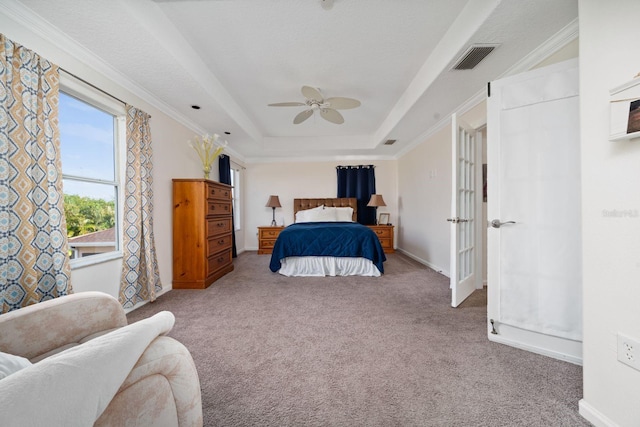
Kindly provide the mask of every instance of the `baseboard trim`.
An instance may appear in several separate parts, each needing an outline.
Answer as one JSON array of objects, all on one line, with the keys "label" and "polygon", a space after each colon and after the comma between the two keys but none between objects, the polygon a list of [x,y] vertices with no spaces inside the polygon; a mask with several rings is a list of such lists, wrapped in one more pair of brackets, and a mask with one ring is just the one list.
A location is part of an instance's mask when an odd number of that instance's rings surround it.
[{"label": "baseboard trim", "polygon": [[401,253],[418,262],[426,266],[447,277],[451,277],[448,271],[446,271],[440,267],[409,252],[400,248],[396,248],[396,251]]},{"label": "baseboard trim", "polygon": [[490,341],[510,346],[531,352],[563,361],[582,366],[583,363],[582,358],[568,354],[551,350],[545,348],[524,344],[519,341],[512,340],[499,335],[488,333],[488,337]]},{"label": "baseboard trim", "polygon": [[596,427],[619,427],[619,426],[583,399],[579,400],[579,414],[584,418],[591,423]]},{"label": "baseboard trim", "polygon": [[[149,303],[151,301],[143,301],[138,303],[133,307],[124,309],[125,313],[126,314],[127,314]],[[163,288],[161,291],[156,293],[156,297],[159,297],[172,290],[172,287],[166,287],[168,288]]]}]

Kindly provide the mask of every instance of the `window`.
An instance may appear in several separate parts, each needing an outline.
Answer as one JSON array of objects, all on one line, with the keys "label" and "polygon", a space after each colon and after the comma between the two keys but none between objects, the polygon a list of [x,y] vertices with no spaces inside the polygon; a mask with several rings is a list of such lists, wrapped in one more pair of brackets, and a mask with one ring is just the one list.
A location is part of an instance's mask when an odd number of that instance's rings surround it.
[{"label": "window", "polygon": [[72,267],[94,263],[120,256],[119,212],[120,180],[118,149],[120,142],[124,140],[124,124],[125,116],[124,105],[104,94],[77,80],[62,74],[59,107],[59,120],[64,199],[64,206],[69,242],[69,252]]},{"label": "window", "polygon": [[232,206],[234,217],[234,225],[235,231],[241,230],[240,211],[240,169],[237,167],[231,166],[231,174],[232,196]]}]

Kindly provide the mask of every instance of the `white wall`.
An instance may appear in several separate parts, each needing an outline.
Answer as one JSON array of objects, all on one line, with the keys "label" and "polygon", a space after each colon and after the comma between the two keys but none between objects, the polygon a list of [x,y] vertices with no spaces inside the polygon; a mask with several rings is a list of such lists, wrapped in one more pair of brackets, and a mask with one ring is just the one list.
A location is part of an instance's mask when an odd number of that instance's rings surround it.
[{"label": "white wall", "polygon": [[446,219],[450,216],[452,179],[451,172],[451,126],[446,126],[427,140],[400,158],[398,162],[398,184],[399,226],[396,232],[398,248],[437,271],[442,271],[445,275],[449,275],[450,226]]},{"label": "white wall", "polygon": [[622,0],[611,2],[596,0],[580,0],[580,83],[581,103],[583,247],[584,398],[581,402],[581,413],[596,425],[640,426],[640,373],[618,362],[616,358],[616,334],[620,332],[640,341],[640,221],[640,217],[608,217],[602,214],[606,210],[640,210],[640,140],[613,142],[608,141],[609,111],[609,90],[630,80],[640,71],[640,52],[638,48],[638,18],[640,14],[640,3],[636,0]]},{"label": "white wall", "polygon": [[272,209],[264,206],[268,200],[269,195],[278,195],[282,208],[276,208],[276,220],[279,225],[284,220],[285,225],[293,224],[293,198],[332,198],[337,196],[337,178],[336,165],[375,165],[376,185],[376,193],[382,194],[387,206],[378,208],[378,212],[389,212],[391,216],[391,222],[395,224],[398,218],[397,197],[397,162],[393,160],[385,161],[372,161],[360,160],[353,161],[298,162],[258,163],[248,164],[245,176],[245,248],[249,250],[257,250],[258,246],[257,233],[257,227],[270,225],[272,217]]},{"label": "white wall", "polygon": [[[172,211],[171,178],[197,178],[202,176],[197,157],[187,145],[186,141],[194,137],[195,132],[141,99],[67,52],[76,49],[72,46],[62,46],[29,30],[0,12],[0,30],[9,38],[36,52],[65,69],[118,98],[145,111],[151,115],[151,131],[153,140],[154,160],[154,233],[160,274],[163,287],[163,292],[171,288],[172,266]],[[94,290],[102,291],[117,297],[119,287],[122,259],[102,263],[72,270],[71,282],[75,292]],[[217,170],[211,174],[212,179],[217,179]]]},{"label": "white wall", "polygon": [[[451,216],[452,159],[451,144],[452,137],[450,121],[444,125],[442,129],[431,136],[425,141],[403,155],[398,161],[399,226],[397,232],[397,245],[400,250],[437,271],[449,276],[450,256],[450,223],[445,220]],[[483,101],[459,117],[475,129],[486,124],[486,103]]]}]

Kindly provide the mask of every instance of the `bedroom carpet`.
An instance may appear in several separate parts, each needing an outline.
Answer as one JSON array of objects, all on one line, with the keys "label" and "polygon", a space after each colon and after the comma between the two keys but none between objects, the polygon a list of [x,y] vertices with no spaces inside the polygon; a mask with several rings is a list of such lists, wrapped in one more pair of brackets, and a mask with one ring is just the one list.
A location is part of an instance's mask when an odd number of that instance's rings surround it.
[{"label": "bedroom carpet", "polygon": [[269,256],[247,251],[234,260],[235,270],[204,290],[175,290],[128,314],[129,323],[163,310],[173,311],[177,322],[170,335],[182,342],[192,353],[201,381],[205,426],[589,426],[578,414],[578,402],[582,395],[582,367],[487,341],[486,332],[486,291],[478,290],[458,309],[450,308],[449,279],[400,254],[390,254],[385,265],[385,275],[379,278],[288,278],[269,271]]}]

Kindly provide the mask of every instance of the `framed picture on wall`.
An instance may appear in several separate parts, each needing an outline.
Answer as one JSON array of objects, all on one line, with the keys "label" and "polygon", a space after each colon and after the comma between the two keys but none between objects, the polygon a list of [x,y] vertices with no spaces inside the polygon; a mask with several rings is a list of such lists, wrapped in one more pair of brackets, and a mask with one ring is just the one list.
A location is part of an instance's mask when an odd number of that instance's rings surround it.
[{"label": "framed picture on wall", "polygon": [[390,222],[390,214],[388,213],[381,213],[379,214],[378,225],[388,225]]},{"label": "framed picture on wall", "polygon": [[640,99],[630,102],[628,121],[627,128],[627,134],[636,132],[640,131]]}]

